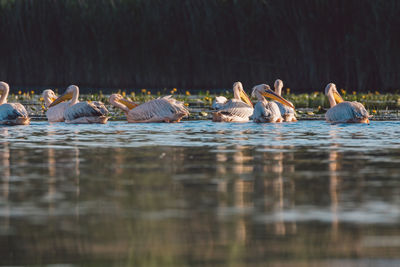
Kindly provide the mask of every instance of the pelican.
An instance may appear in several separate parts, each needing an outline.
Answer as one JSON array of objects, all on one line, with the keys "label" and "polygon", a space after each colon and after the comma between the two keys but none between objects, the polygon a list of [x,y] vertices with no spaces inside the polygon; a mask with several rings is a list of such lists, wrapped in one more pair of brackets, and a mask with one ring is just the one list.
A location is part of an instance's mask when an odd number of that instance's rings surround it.
[{"label": "pelican", "polygon": [[328,98],[330,105],[330,109],[326,112],[325,117],[327,122],[336,123],[369,123],[369,115],[367,111],[364,106],[360,103],[355,101],[351,102],[347,101],[344,101],[338,92],[334,83],[329,83],[325,89],[325,94]]},{"label": "pelican", "polygon": [[0,82],[0,91],[1,95],[0,102],[0,124],[7,125],[27,125],[30,123],[30,119],[26,110],[24,106],[19,103],[7,103],[7,99],[9,92],[9,85],[4,82]]},{"label": "pelican", "polygon": [[276,122],[282,122],[283,120],[278,105],[274,102],[269,102],[264,98],[267,97],[274,99],[282,104],[294,109],[293,104],[288,101],[275,93],[270,89],[269,85],[261,84],[253,87],[252,96],[257,97],[258,101],[254,108],[253,121],[258,123],[271,122],[271,123]]},{"label": "pelican", "polygon": [[[295,110],[292,108],[282,104],[280,102],[276,101],[274,101],[278,106],[280,110],[281,115],[283,119],[283,121],[288,122],[296,122],[297,120],[295,116]],[[278,79],[277,79],[274,84],[275,93],[280,96],[281,96],[281,92],[283,87],[283,83],[282,80]],[[289,100],[288,102],[289,102],[292,104]]]},{"label": "pelican", "polygon": [[212,105],[212,109],[217,110],[221,109],[223,105],[227,102],[228,102],[228,99],[226,97],[222,96],[217,96],[213,102]]},{"label": "pelican", "polygon": [[58,98],[57,97],[54,92],[50,89],[47,89],[43,91],[42,96],[44,100],[46,108],[48,108],[46,112],[46,116],[49,122],[64,122],[64,113],[67,108],[68,108],[69,104],[69,102],[62,102],[58,104],[55,106],[49,107],[52,103],[54,101]]},{"label": "pelican", "polygon": [[228,101],[226,98],[221,96],[217,97],[212,107],[218,110],[213,113],[213,117],[212,121],[217,122],[245,122],[249,121],[249,117],[251,117],[253,113],[253,105],[249,98],[243,89],[242,82],[235,82],[233,85],[234,98]]},{"label": "pelican", "polygon": [[70,100],[64,112],[65,123],[79,124],[98,123],[105,124],[108,119],[108,111],[103,103],[95,101],[91,102],[86,101],[82,102],[79,102],[79,90],[78,86],[74,85],[70,85],[65,92],[65,93],[52,102],[49,106],[49,110],[53,107],[55,107],[60,104],[64,101]]},{"label": "pelican", "polygon": [[184,103],[176,100],[169,96],[164,97],[155,99],[139,105],[131,101],[125,99],[119,94],[112,94],[109,99],[110,103],[114,106],[124,111],[127,117],[129,123],[161,122],[178,122],[184,117],[189,115],[189,111],[184,105]]}]

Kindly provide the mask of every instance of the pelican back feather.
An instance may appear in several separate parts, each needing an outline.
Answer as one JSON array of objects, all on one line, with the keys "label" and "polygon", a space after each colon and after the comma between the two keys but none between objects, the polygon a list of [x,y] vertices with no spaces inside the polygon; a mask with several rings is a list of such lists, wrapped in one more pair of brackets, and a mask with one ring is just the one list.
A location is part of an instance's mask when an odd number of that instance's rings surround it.
[{"label": "pelican back feather", "polygon": [[285,122],[286,121],[290,121],[297,120],[295,116],[295,112],[293,108],[287,106],[277,101],[274,101],[272,102],[276,103],[279,108],[281,115]]},{"label": "pelican back feather", "polygon": [[239,121],[237,122],[249,121],[249,119],[253,114],[253,107],[252,107],[245,103],[239,100],[233,99],[227,102],[217,111],[213,113],[213,121],[227,121],[232,122]]},{"label": "pelican back feather", "polygon": [[278,105],[274,102],[261,101],[257,102],[254,109],[253,120],[255,122],[260,123],[271,122],[275,122],[281,119],[282,119]]},{"label": "pelican back feather", "polygon": [[81,118],[88,117],[101,117],[106,116],[108,115],[108,111],[101,102],[89,102],[85,101],[83,102],[79,102],[67,108],[64,113],[64,117],[66,121],[73,121]]},{"label": "pelican back feather", "polygon": [[355,122],[353,123],[361,122],[369,118],[369,116],[368,112],[362,104],[358,102],[353,102],[345,101],[340,103],[329,109],[325,115],[326,120],[329,122],[339,123],[350,122]]},{"label": "pelican back feather", "polygon": [[49,122],[62,122],[65,120],[64,117],[65,110],[68,108],[69,104],[69,102],[64,102],[60,103],[55,106],[49,108],[46,112],[46,116]]},{"label": "pelican back feather", "polygon": [[26,110],[24,106],[19,103],[6,103],[1,105],[0,106],[0,124],[14,125],[21,124],[29,124],[29,118],[28,113]]},{"label": "pelican back feather", "polygon": [[142,104],[130,110],[127,116],[129,122],[172,122],[179,121],[184,117],[189,115],[189,110],[185,107],[183,102],[175,100],[170,96],[166,96],[161,98],[155,99]]}]

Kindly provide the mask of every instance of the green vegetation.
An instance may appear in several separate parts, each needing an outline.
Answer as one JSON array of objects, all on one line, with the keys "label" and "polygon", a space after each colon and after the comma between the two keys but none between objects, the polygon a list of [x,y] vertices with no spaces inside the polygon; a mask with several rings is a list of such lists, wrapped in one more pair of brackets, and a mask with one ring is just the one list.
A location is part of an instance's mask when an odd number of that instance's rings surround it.
[{"label": "green vegetation", "polygon": [[253,0],[244,1],[220,0],[191,1],[187,0],[170,1],[150,0],[51,0],[29,1],[1,0],[0,5],[0,30],[2,37],[0,44],[0,77],[11,84],[22,86],[36,86],[45,84],[57,86],[73,83],[88,87],[143,87],[216,88],[225,87],[236,80],[242,81],[246,88],[251,85],[280,78],[287,82],[286,86],[299,89],[320,88],[330,82],[359,91],[375,91],[378,87],[382,92],[400,88],[400,36],[398,32],[400,25],[400,2],[396,0],[365,0],[331,1],[309,0],[300,1],[288,0],[273,1]]},{"label": "green vegetation", "polygon": [[[209,90],[203,91],[197,91],[193,95],[189,90],[178,94],[178,90],[175,88],[171,90],[155,91],[142,89],[137,93],[132,91],[118,90],[116,92],[129,99],[136,102],[141,103],[166,95],[171,94],[177,99],[184,102],[192,111],[192,115],[191,119],[201,119],[208,118],[210,109],[215,96],[222,95],[232,99],[232,94],[229,90],[218,94],[211,94]],[[351,92],[341,89],[341,94],[346,101],[357,101],[361,103],[366,107],[370,114],[377,116],[391,114],[399,118],[400,102],[400,94],[381,94],[377,91],[373,93],[372,92],[364,93]],[[321,118],[320,114],[324,114],[329,107],[329,103],[325,95],[320,92],[297,94],[291,93],[288,87],[284,92],[283,97],[291,101],[296,107],[299,117],[303,119],[312,118]],[[20,102],[28,108],[28,112],[39,119],[43,117],[46,110],[42,97],[33,91],[25,92],[20,91],[15,94],[10,94],[9,98],[9,102]],[[97,94],[81,94],[80,99],[86,101],[100,101],[107,104],[110,108],[112,119],[120,119],[124,116],[123,112],[108,105],[109,94],[104,94],[100,90]],[[385,119],[396,119],[393,117],[389,118]],[[253,98],[253,102],[257,101]]]}]

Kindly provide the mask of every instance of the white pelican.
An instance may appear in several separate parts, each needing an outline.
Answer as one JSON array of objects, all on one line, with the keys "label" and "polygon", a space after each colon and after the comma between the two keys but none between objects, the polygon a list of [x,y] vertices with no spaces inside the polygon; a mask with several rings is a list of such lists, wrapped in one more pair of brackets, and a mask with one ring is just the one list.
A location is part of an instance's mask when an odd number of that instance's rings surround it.
[{"label": "white pelican", "polygon": [[30,119],[26,110],[24,106],[19,103],[7,103],[7,100],[9,92],[9,85],[4,82],[0,82],[0,91],[1,95],[0,102],[0,124],[7,125],[27,125],[30,123]]},{"label": "white pelican", "polygon": [[65,92],[65,93],[52,102],[49,106],[49,109],[56,106],[64,101],[69,100],[68,106],[65,110],[64,114],[64,118],[66,123],[80,124],[97,123],[105,124],[108,119],[108,111],[103,103],[95,101],[91,102],[83,101],[85,102],[79,102],[79,90],[78,86],[74,85],[70,85]]},{"label": "white pelican", "polygon": [[[277,101],[274,101],[278,106],[280,110],[281,115],[283,119],[283,121],[288,122],[296,122],[297,120],[295,116],[295,110],[292,108],[288,106],[284,105]],[[282,80],[278,79],[277,79],[274,84],[275,93],[280,96],[281,96],[282,88],[283,88],[283,84]],[[292,104],[289,100],[288,102],[289,102]]]},{"label": "white pelican", "polygon": [[325,89],[325,93],[328,98],[330,105],[330,109],[326,112],[325,117],[327,122],[336,123],[369,123],[369,115],[367,111],[364,106],[360,103],[355,101],[351,102],[347,101],[344,101],[338,92],[334,83],[329,83]]},{"label": "white pelican", "polygon": [[48,108],[46,112],[46,116],[49,122],[64,122],[64,113],[68,106],[69,106],[69,102],[62,102],[58,104],[55,106],[49,107],[52,103],[54,101],[58,98],[57,97],[54,92],[50,89],[48,89],[43,91],[42,96],[44,100],[46,108]]},{"label": "white pelican", "polygon": [[218,96],[216,97],[215,98],[215,99],[212,104],[212,109],[217,110],[221,109],[223,105],[227,102],[228,102],[228,99],[226,97],[222,96]]},{"label": "white pelican", "polygon": [[218,109],[213,114],[213,122],[245,122],[249,121],[249,117],[251,117],[253,113],[253,105],[249,98],[244,90],[241,82],[235,82],[233,85],[234,98],[228,101],[225,97],[220,96],[216,98],[215,102],[213,104],[213,108]]},{"label": "white pelican", "polygon": [[125,99],[119,94],[112,94],[109,99],[110,103],[114,106],[124,111],[127,117],[128,123],[135,123],[158,122],[178,122],[184,117],[189,115],[189,110],[185,107],[183,102],[175,100],[171,96],[167,96],[160,98],[154,99],[139,105],[131,101]]},{"label": "white pelican", "polygon": [[258,123],[271,122],[282,122],[283,120],[278,105],[274,102],[270,101],[270,102],[265,99],[265,97],[268,97],[278,101],[279,102],[294,109],[293,104],[288,101],[280,96],[273,92],[267,84],[261,84],[253,87],[252,97],[257,97],[258,101],[254,108],[253,121]]}]

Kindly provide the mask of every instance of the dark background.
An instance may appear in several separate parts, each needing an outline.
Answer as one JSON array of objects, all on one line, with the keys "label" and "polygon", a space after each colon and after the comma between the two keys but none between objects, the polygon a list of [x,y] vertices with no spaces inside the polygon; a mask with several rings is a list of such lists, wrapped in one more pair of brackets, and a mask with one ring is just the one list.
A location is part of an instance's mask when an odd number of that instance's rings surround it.
[{"label": "dark background", "polygon": [[363,91],[396,91],[400,83],[400,1],[394,0],[333,1],[311,0],[244,0],[240,1],[222,0],[44,0],[38,1],[2,0],[0,4],[0,79],[9,82],[11,86],[65,86],[72,83],[85,87],[112,88],[169,88],[173,87],[195,89],[228,88],[237,80],[242,81],[246,88],[262,82],[272,83],[277,78],[281,78],[292,91],[321,91],[327,83],[333,81],[341,88]]}]

